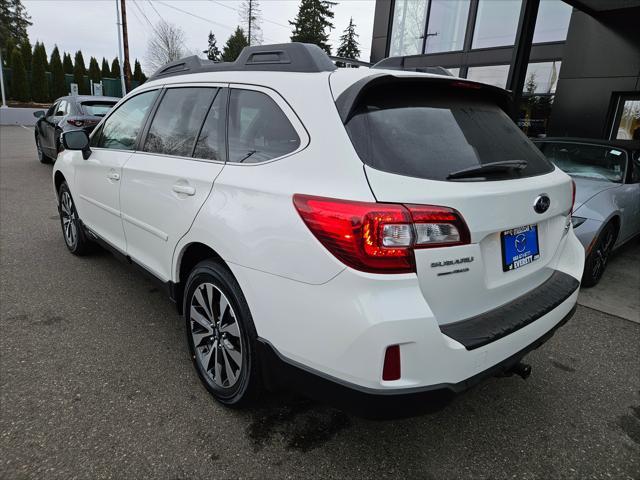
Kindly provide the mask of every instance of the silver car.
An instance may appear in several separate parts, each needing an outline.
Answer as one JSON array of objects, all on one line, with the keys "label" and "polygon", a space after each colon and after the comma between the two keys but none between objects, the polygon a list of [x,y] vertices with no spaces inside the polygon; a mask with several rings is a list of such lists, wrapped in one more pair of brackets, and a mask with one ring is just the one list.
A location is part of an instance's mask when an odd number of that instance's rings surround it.
[{"label": "silver car", "polygon": [[576,185],[576,196],[572,219],[575,233],[585,247],[587,256],[582,281],[584,287],[592,286],[598,283],[606,267],[610,253],[631,239],[640,232],[640,141],[612,141],[592,139],[568,138],[547,138],[533,140],[549,160],[572,177]]}]

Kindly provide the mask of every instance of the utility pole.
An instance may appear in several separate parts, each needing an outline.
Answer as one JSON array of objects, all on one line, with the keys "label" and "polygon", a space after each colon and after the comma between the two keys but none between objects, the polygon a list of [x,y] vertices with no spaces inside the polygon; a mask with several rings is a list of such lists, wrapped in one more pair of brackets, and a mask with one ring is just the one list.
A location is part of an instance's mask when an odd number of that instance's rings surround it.
[{"label": "utility pole", "polygon": [[3,71],[3,63],[1,49],[0,52],[0,86],[2,103],[0,106],[0,108],[7,108],[5,94],[4,82]]},{"label": "utility pole", "polygon": [[131,71],[129,59],[128,33],[127,30],[126,7],[126,0],[121,0],[122,24],[123,36],[124,58],[124,62],[123,66],[125,79],[126,91],[130,91],[131,79]]},{"label": "utility pole", "polygon": [[122,40],[122,35],[120,13],[120,0],[115,0],[117,12],[117,22],[116,22],[118,34],[118,53],[120,68],[120,73],[122,89],[122,96],[125,96],[127,91],[126,86],[124,71],[123,49]]},{"label": "utility pole", "polygon": [[248,46],[251,46],[251,37],[252,17],[253,10],[252,7],[253,7],[252,0],[248,0],[248,36],[247,38],[248,42]]}]

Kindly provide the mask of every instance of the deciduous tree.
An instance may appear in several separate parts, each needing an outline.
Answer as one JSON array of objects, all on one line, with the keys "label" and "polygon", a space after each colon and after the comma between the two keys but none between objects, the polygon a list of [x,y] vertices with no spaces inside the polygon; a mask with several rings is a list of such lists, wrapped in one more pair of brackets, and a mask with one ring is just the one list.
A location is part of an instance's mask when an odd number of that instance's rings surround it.
[{"label": "deciduous tree", "polygon": [[148,42],[146,56],[145,60],[149,67],[155,70],[170,62],[177,60],[183,57],[185,53],[185,34],[181,28],[163,20],[156,24],[153,33]]}]

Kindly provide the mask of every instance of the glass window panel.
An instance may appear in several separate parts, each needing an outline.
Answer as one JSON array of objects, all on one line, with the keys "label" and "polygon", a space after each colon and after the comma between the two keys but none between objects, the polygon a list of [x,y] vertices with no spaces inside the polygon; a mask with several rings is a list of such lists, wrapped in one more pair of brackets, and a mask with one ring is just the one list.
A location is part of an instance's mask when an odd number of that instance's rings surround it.
[{"label": "glass window panel", "polygon": [[628,100],[624,101],[622,113],[616,136],[616,139],[631,140],[640,140],[640,99],[636,100]]},{"label": "glass window panel", "polygon": [[460,76],[460,68],[449,68],[447,69],[453,76],[458,77]]},{"label": "glass window panel", "polygon": [[202,129],[195,148],[194,157],[220,161],[224,161],[225,149],[225,134],[224,130],[225,126],[225,119],[226,97],[218,93],[210,109]]},{"label": "glass window panel", "polygon": [[561,0],[542,0],[540,3],[534,32],[533,43],[560,41],[566,40],[567,33],[572,10],[571,6]]},{"label": "glass window panel", "polygon": [[231,93],[229,104],[228,134],[229,156],[229,162],[246,163],[256,163],[279,157],[295,151],[300,146],[300,140],[295,130],[286,116],[275,102],[266,94],[254,91],[233,89]]},{"label": "glass window panel", "polygon": [[516,123],[528,137],[538,137],[545,136],[548,132],[548,127],[553,105],[554,95],[529,95],[522,97],[520,102],[518,119]]},{"label": "glass window panel", "polygon": [[472,48],[483,48],[514,45],[521,8],[521,0],[480,0],[478,10],[472,45]]},{"label": "glass window panel", "polygon": [[190,156],[197,136],[217,89],[213,88],[174,88],[168,90],[162,99],[161,103],[153,119],[147,135],[143,150],[147,152],[179,156]]},{"label": "glass window panel", "polygon": [[427,0],[396,0],[394,9],[390,47],[390,56],[399,56],[420,54],[422,50],[423,38],[426,20]]},{"label": "glass window panel", "polygon": [[476,81],[485,83],[505,89],[509,70],[509,65],[495,65],[491,66],[468,67],[467,78]]},{"label": "glass window panel", "polygon": [[525,79],[524,92],[530,94],[551,93],[555,93],[561,66],[561,61],[555,61],[553,62],[549,62],[531,63],[528,65]]},{"label": "glass window panel", "polygon": [[431,53],[463,50],[464,39],[469,10],[470,0],[432,0],[429,18],[429,25],[425,53]]},{"label": "glass window panel", "polygon": [[154,90],[142,93],[131,98],[124,103],[106,119],[98,135],[93,135],[91,145],[97,147],[110,149],[133,150],[137,137],[148,110],[152,106],[158,91]]}]

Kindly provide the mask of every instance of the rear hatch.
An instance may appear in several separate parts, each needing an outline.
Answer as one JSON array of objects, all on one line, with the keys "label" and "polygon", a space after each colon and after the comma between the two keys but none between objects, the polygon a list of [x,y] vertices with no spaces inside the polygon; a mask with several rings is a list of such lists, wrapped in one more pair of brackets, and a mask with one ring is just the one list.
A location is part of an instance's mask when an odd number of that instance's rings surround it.
[{"label": "rear hatch", "polygon": [[[349,113],[343,117],[347,131],[360,158],[373,193],[379,202],[444,206],[455,209],[467,225],[471,241],[464,245],[415,249],[416,270],[424,297],[441,325],[465,319],[503,305],[541,285],[553,272],[551,264],[565,234],[572,203],[572,187],[570,178],[552,165],[506,115],[494,88],[455,80],[427,80],[399,83],[384,82],[361,91]],[[544,210],[545,199],[551,200]]]}]

